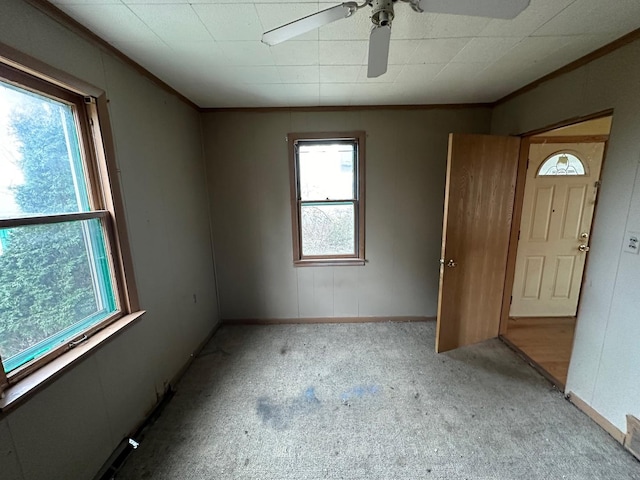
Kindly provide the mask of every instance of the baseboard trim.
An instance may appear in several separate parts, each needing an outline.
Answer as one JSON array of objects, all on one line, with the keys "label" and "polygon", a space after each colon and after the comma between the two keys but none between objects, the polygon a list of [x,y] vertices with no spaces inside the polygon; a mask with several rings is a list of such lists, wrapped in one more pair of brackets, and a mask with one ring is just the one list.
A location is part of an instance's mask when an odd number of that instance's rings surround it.
[{"label": "baseboard trim", "polygon": [[321,317],[299,318],[281,318],[259,319],[223,319],[221,324],[228,325],[276,325],[299,324],[324,324],[347,323],[372,323],[395,322],[423,322],[434,321],[436,317],[414,316],[369,316],[365,317]]},{"label": "baseboard trim", "polygon": [[626,435],[592,407],[574,393],[572,392],[568,392],[565,397],[575,406],[589,417],[617,441],[621,444],[624,445]]},{"label": "baseboard trim", "polygon": [[624,446],[634,457],[640,461],[640,419],[639,419],[632,415],[627,415],[627,433],[624,442]]}]

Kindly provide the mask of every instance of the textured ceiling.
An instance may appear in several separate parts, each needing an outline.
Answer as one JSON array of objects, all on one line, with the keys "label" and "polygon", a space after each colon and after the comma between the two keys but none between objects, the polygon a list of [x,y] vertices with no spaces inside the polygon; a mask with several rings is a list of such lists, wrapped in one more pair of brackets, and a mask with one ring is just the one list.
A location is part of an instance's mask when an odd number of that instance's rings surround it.
[{"label": "textured ceiling", "polygon": [[262,44],[260,40],[264,31],[336,4],[313,1],[264,0],[251,2],[228,0],[49,0],[58,7],[201,107],[261,107],[341,105],[427,104],[491,102],[640,27],[640,0],[531,0],[530,6],[512,21],[442,14],[417,14],[405,3],[396,3],[388,72],[375,80],[366,78],[367,45],[370,25],[370,8],[360,10],[353,16],[273,47]]}]

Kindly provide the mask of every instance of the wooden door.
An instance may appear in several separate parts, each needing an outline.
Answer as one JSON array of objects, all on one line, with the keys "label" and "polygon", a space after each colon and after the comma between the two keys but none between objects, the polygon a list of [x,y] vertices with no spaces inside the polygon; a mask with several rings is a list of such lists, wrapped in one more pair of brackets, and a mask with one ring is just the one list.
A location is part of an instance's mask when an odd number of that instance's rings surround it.
[{"label": "wooden door", "polygon": [[560,317],[576,315],[585,263],[589,247],[589,239],[605,146],[604,142],[591,143],[555,143],[531,144],[530,149],[516,261],[515,273],[510,312],[510,317]]},{"label": "wooden door", "polygon": [[450,134],[446,183],[436,341],[436,352],[442,352],[498,336],[502,304],[520,143],[520,138],[482,135]]}]

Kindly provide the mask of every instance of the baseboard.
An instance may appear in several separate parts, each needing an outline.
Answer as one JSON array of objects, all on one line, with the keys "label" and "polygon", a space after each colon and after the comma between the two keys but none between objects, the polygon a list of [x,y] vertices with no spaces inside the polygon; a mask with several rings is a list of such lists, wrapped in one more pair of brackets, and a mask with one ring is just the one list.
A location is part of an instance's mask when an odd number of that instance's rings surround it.
[{"label": "baseboard", "polygon": [[372,323],[395,322],[423,322],[434,321],[436,317],[410,316],[370,316],[366,317],[321,317],[299,318],[281,318],[259,319],[225,319],[221,321],[225,325],[272,325],[295,324],[319,324],[342,323]]},{"label": "baseboard", "polygon": [[640,419],[637,418],[631,415],[627,415],[627,433],[625,437],[624,444],[625,448],[640,461]]},{"label": "baseboard", "polygon": [[617,441],[624,446],[626,435],[592,407],[579,397],[572,392],[568,392],[565,397],[580,410],[589,417],[602,428]]}]

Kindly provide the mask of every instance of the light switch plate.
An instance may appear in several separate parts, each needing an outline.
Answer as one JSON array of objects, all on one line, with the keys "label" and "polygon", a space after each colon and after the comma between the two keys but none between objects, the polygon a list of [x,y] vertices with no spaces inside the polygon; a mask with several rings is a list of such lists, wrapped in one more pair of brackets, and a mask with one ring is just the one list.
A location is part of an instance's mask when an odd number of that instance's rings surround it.
[{"label": "light switch plate", "polygon": [[628,253],[637,254],[640,252],[640,232],[628,231],[627,230],[624,241],[623,250]]}]

